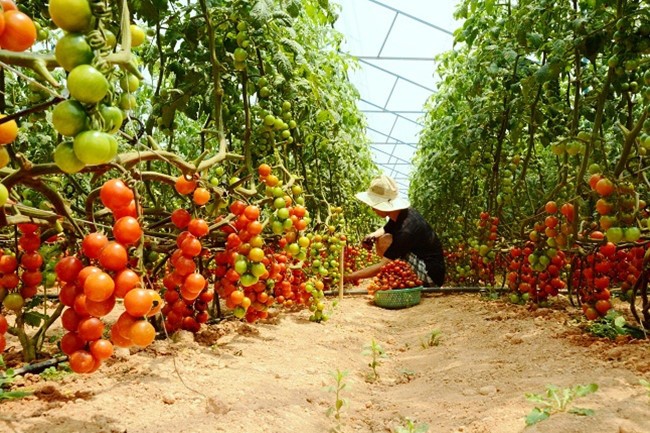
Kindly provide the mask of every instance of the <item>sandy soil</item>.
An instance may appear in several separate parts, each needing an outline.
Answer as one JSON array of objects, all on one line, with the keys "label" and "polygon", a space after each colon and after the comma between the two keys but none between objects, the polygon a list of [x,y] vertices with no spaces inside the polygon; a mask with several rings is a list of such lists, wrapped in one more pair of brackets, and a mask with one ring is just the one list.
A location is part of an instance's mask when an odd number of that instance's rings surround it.
[{"label": "sandy soil", "polygon": [[[250,325],[232,320],[208,327],[198,335],[180,334],[172,341],[157,341],[145,350],[123,350],[93,375],[67,375],[55,381],[29,374],[19,379],[18,386],[36,391],[33,397],[0,403],[0,431],[39,433],[80,432],[241,432],[252,433],[301,432],[394,432],[409,419],[418,427],[427,424],[431,433],[507,433],[516,432],[571,433],[650,433],[650,394],[638,381],[650,378],[650,345],[647,341],[614,342],[585,335],[574,311],[559,301],[553,308],[530,311],[523,307],[483,299],[477,294],[458,295],[426,295],[418,306],[402,310],[385,310],[372,305],[364,296],[346,297],[333,311],[331,320],[321,325],[308,322],[308,311],[284,313],[265,323]],[[536,406],[525,398],[525,393],[542,393],[549,384],[564,388],[594,382],[600,386],[597,392],[577,400],[573,406],[594,409],[594,416],[584,417],[568,413],[553,414],[549,419],[527,428],[523,419]],[[334,371],[346,371],[339,422],[326,412],[336,404]],[[374,339],[386,354],[375,368],[380,377],[373,379],[370,355],[365,351]],[[427,344],[434,330],[440,331],[439,345]]]}]

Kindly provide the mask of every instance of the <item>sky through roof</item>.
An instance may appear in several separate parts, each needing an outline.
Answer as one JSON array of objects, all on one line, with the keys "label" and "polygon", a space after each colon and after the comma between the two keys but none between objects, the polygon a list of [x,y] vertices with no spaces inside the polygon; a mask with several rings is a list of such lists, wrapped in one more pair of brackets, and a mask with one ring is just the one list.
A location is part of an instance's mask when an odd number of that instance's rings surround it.
[{"label": "sky through roof", "polygon": [[410,174],[412,170],[411,161],[415,153],[422,124],[424,103],[435,90],[436,86],[434,57],[440,53],[452,49],[453,40],[452,33],[459,25],[452,17],[458,0],[335,0],[342,8],[336,28],[346,36],[342,51],[359,58],[360,69],[350,72],[350,79],[360,92],[359,108],[367,118],[367,135],[370,139],[373,159],[384,173],[394,178],[404,193],[408,191]]}]

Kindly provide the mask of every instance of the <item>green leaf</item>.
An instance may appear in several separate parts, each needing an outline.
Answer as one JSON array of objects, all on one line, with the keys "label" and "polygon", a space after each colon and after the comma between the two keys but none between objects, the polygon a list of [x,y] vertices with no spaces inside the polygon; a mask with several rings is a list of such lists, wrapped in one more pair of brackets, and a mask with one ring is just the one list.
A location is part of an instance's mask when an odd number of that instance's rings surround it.
[{"label": "green leaf", "polygon": [[289,0],[288,4],[286,6],[287,11],[291,17],[295,18],[299,15],[302,8],[300,0]]},{"label": "green leaf", "polygon": [[302,55],[306,52],[305,51],[304,47],[294,40],[286,38],[282,38],[280,42],[289,50],[293,52],[294,54],[298,55]]},{"label": "green leaf", "polygon": [[526,425],[529,426],[537,423],[544,420],[548,419],[550,415],[549,411],[545,410],[542,410],[538,408],[534,408],[531,412],[526,418]]},{"label": "green leaf", "polygon": [[5,399],[13,399],[22,398],[24,397],[32,394],[32,392],[20,391],[16,391],[2,392],[2,390],[0,390],[0,400]]},{"label": "green leaf", "polygon": [[278,69],[284,76],[288,78],[292,76],[292,66],[291,62],[284,52],[279,50],[274,53],[273,59]]},{"label": "green leaf", "polygon": [[525,396],[528,401],[535,403],[548,405],[548,403],[545,397],[539,394],[526,393]]},{"label": "green leaf", "polygon": [[285,12],[281,10],[278,10],[273,12],[272,17],[277,20],[282,22],[285,26],[290,27],[293,25],[293,20],[291,16]]},{"label": "green leaf", "polygon": [[577,385],[573,390],[577,398],[578,397],[582,397],[595,392],[598,390],[598,385],[594,383],[592,383],[588,385]]},{"label": "green leaf", "polygon": [[47,320],[48,316],[36,311],[29,311],[24,314],[24,319],[26,324],[33,327],[39,327],[43,321]]},{"label": "green leaf", "polygon": [[623,316],[619,316],[614,319],[614,325],[618,328],[623,328],[626,322],[624,317]]},{"label": "green leaf", "polygon": [[572,408],[567,412],[581,416],[593,416],[595,412],[591,409],[585,408]]},{"label": "green leaf", "polygon": [[258,0],[250,11],[250,15],[254,23],[258,25],[261,25],[270,21],[272,17],[272,12],[271,7],[267,1],[268,0]]}]

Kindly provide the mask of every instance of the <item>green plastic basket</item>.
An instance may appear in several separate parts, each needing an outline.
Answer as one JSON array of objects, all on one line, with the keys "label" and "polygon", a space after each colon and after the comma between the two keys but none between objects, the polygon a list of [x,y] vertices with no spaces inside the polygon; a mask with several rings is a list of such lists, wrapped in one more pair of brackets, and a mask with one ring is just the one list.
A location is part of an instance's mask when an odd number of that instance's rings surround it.
[{"label": "green plastic basket", "polygon": [[374,299],[376,305],[384,308],[395,309],[411,307],[420,303],[422,286],[403,289],[382,290],[375,292]]}]

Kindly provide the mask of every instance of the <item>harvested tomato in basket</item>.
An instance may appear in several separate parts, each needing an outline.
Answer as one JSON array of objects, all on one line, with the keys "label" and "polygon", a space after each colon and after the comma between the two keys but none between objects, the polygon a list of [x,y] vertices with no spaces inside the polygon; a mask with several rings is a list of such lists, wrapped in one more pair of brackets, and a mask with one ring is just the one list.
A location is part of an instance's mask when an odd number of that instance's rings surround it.
[{"label": "harvested tomato in basket", "polygon": [[385,290],[409,288],[420,286],[422,285],[422,281],[418,278],[416,274],[408,263],[402,260],[394,260],[381,268],[379,273],[374,277],[368,288],[369,294],[373,294],[379,290]]}]

